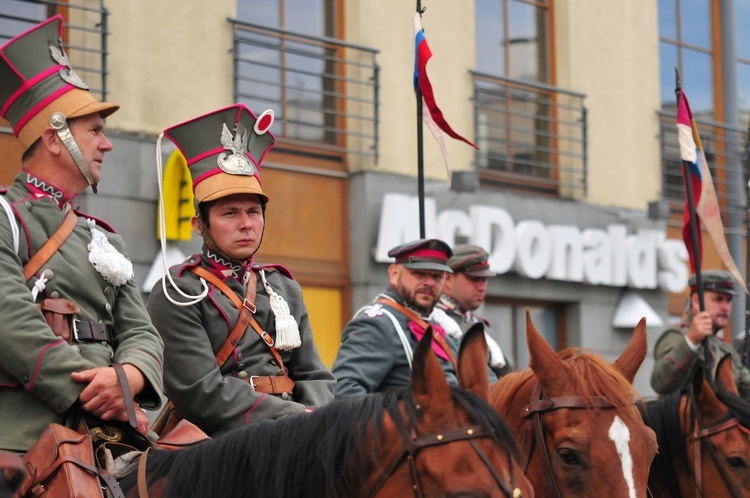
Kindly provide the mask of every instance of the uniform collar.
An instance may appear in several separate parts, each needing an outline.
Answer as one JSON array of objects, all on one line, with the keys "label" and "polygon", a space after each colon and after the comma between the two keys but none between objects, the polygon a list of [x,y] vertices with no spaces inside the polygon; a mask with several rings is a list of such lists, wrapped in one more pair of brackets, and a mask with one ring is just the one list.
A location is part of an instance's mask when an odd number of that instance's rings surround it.
[{"label": "uniform collar", "polygon": [[232,277],[240,281],[249,266],[250,268],[252,263],[252,257],[244,264],[219,254],[213,250],[204,245],[203,248],[203,255],[206,260],[217,273],[221,274],[223,278]]},{"label": "uniform collar", "polygon": [[62,190],[27,172],[20,172],[22,180],[34,198],[39,198],[46,197],[52,199],[61,209],[72,200],[76,195],[66,195]]},{"label": "uniform collar", "polygon": [[459,303],[449,296],[445,294],[442,294],[438,303],[442,309],[461,315],[468,316],[469,312],[464,310],[460,307]]}]

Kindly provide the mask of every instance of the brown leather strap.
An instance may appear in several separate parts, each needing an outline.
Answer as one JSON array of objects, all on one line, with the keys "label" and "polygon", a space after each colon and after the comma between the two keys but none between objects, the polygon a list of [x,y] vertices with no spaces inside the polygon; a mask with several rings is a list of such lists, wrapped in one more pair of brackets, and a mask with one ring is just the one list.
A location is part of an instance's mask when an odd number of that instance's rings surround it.
[{"label": "brown leather strap", "polygon": [[69,210],[62,224],[44,245],[37,251],[23,268],[23,273],[24,277],[27,281],[51,258],[72,232],[77,222],[78,217],[73,210]]},{"label": "brown leather strap", "polygon": [[279,394],[286,393],[291,394],[295,385],[291,378],[287,376],[252,376],[249,380],[255,391],[258,392],[272,394]]},{"label": "brown leather strap", "polygon": [[137,477],[138,488],[139,498],[148,498],[148,493],[146,477],[146,464],[150,448],[148,448],[140,455],[138,464]]},{"label": "brown leather strap", "polygon": [[[381,298],[376,300],[377,303],[389,306],[399,311],[405,315],[411,320],[415,322],[426,331],[432,326],[411,310],[397,302],[389,299]],[[432,336],[435,341],[440,345],[447,355],[452,364],[457,376],[458,372],[457,361],[450,347],[444,337],[432,328],[433,332]]]},{"label": "brown leather strap", "polygon": [[129,424],[135,429],[137,429],[137,423],[133,397],[126,374],[122,365],[118,363],[112,363],[111,365],[115,370],[123,393]]},{"label": "brown leather strap", "polygon": [[234,291],[218,277],[204,268],[198,266],[190,268],[192,272],[210,282],[231,300],[241,313],[237,323],[215,357],[217,362],[221,366],[226,362],[229,356],[239,342],[249,324],[265,343],[277,364],[280,372],[285,372],[284,365],[280,355],[274,346],[274,342],[271,336],[259,326],[253,315],[256,309],[254,302],[256,291],[257,275],[252,269],[247,287],[247,295],[242,302]]}]

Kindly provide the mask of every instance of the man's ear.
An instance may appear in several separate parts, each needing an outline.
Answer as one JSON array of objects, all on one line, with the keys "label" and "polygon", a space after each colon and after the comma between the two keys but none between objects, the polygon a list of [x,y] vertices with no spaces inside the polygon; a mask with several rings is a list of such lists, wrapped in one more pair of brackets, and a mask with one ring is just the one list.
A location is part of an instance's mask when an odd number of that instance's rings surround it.
[{"label": "man's ear", "polygon": [[195,217],[192,217],[191,222],[192,227],[196,234],[202,237],[202,234],[200,230],[200,224],[197,216],[193,216]]},{"label": "man's ear", "polygon": [[51,128],[46,128],[42,133],[41,138],[41,146],[52,154],[55,155],[60,155],[62,151],[62,144],[55,130]]}]

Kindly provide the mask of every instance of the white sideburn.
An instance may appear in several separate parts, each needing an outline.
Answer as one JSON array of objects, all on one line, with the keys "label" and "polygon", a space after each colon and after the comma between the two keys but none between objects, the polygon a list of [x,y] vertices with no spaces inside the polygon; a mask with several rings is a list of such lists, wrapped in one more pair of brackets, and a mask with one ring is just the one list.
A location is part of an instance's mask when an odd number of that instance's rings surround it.
[{"label": "white sideburn", "polygon": [[629,447],[629,443],[630,437],[629,430],[625,423],[616,415],[608,432],[608,436],[614,442],[618,454],[621,460],[623,475],[628,486],[629,492],[629,498],[636,498],[636,493],[634,484],[633,469],[633,462]]}]

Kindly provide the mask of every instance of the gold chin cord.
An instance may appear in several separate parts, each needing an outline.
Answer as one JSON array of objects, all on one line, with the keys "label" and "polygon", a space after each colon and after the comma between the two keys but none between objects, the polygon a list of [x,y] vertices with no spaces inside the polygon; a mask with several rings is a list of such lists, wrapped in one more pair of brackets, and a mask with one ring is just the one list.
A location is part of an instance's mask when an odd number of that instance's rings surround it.
[{"label": "gold chin cord", "polygon": [[50,126],[55,130],[77,165],[80,171],[91,187],[94,194],[97,194],[97,184],[94,182],[89,169],[78,146],[73,137],[69,129],[66,118],[63,114],[58,112],[53,114],[50,119]]}]

